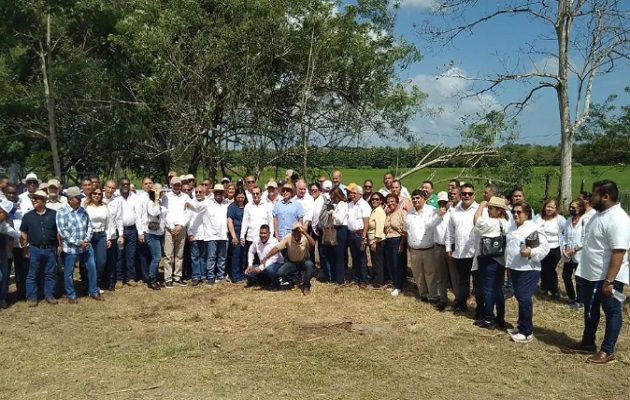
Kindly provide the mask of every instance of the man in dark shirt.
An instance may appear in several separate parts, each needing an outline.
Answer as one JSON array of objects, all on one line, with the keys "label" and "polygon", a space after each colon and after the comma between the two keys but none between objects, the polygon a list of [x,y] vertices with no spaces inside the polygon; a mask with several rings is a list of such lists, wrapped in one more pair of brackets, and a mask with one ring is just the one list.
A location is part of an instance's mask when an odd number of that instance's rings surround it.
[{"label": "man in dark shirt", "polygon": [[46,302],[50,304],[57,304],[58,302],[54,296],[56,268],[56,250],[60,251],[56,222],[56,211],[47,208],[46,204],[48,197],[44,191],[39,190],[29,195],[35,208],[24,215],[20,229],[22,233],[23,243],[28,244],[24,249],[24,258],[30,260],[26,282],[27,304],[31,307],[37,306],[37,285],[39,269],[43,266],[44,276],[44,294]]}]

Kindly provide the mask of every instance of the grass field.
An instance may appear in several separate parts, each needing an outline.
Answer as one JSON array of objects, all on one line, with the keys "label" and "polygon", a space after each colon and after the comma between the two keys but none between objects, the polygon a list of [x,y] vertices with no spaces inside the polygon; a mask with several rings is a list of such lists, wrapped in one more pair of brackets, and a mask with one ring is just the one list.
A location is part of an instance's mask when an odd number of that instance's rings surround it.
[{"label": "grass field", "polygon": [[[603,367],[585,364],[585,356],[567,353],[565,348],[581,336],[581,313],[569,309],[566,304],[537,299],[534,306],[535,340],[525,346],[510,342],[506,332],[481,330],[473,326],[470,317],[435,311],[430,305],[416,301],[412,292],[394,299],[385,291],[362,291],[355,287],[340,288],[315,282],[311,296],[303,297],[298,290],[275,292],[228,284],[150,291],[144,287],[126,288],[107,294],[104,304],[82,298],[76,306],[63,301],[54,307],[43,303],[32,309],[22,302],[0,312],[0,346],[4,370],[0,377],[0,399],[151,399],[451,399],[533,398],[540,399],[627,399],[630,356],[630,330],[625,323],[617,346],[618,363]],[[507,322],[516,323],[516,303],[508,301]],[[366,326],[373,332],[360,334]],[[626,304],[623,316],[630,317]]]}]

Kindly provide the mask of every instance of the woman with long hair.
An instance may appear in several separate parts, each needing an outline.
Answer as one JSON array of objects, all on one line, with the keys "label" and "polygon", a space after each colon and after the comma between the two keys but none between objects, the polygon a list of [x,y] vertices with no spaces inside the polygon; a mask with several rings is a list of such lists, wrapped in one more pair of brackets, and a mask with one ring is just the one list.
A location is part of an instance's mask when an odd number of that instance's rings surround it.
[{"label": "woman with long hair", "polygon": [[225,195],[226,193],[225,201],[230,204],[234,202],[235,199],[236,187],[234,183],[230,182],[225,187]]},{"label": "woman with long hair", "polygon": [[234,201],[228,206],[227,213],[227,221],[229,236],[228,256],[230,269],[231,280],[234,284],[245,280],[244,272],[247,265],[247,255],[244,244],[242,244],[240,238],[245,206],[248,202],[245,190],[241,186],[235,190]]},{"label": "woman with long hair", "polygon": [[[146,243],[151,256],[151,261],[149,267],[149,275],[148,288],[155,290],[160,290],[161,286],[157,281],[157,276],[159,264],[162,254],[161,242],[164,236],[166,225],[166,215],[168,211],[161,203],[164,192],[162,185],[158,183],[153,183],[149,192],[149,201],[146,205],[146,209],[143,224],[143,229]],[[172,288],[172,282],[167,282],[166,288]]]},{"label": "woman with long hair", "polygon": [[581,199],[577,199],[570,202],[569,212],[571,217],[566,220],[564,242],[562,249],[562,258],[564,262],[562,276],[569,302],[569,306],[575,309],[583,307],[582,289],[581,278],[577,276],[575,278],[576,281],[574,286],[572,278],[581,260],[582,237],[586,221],[584,217],[586,210],[585,204]]},{"label": "woman with long hair", "polygon": [[345,264],[346,246],[348,235],[348,206],[346,201],[346,197],[342,190],[336,185],[329,193],[331,202],[333,209],[327,211],[333,218],[336,234],[337,244],[333,246],[327,245],[324,246],[325,257],[330,270],[330,280],[335,282],[338,285],[343,285],[345,281]]},{"label": "woman with long hair", "polygon": [[369,200],[372,210],[368,222],[367,240],[370,251],[370,256],[372,264],[373,278],[373,288],[381,288],[385,282],[384,258],[385,256],[385,226],[386,214],[383,205],[384,196],[379,192],[372,192]]},{"label": "woman with long hair", "polygon": [[508,333],[513,341],[517,343],[527,343],[533,339],[533,306],[532,297],[535,292],[541,273],[541,262],[549,252],[549,246],[543,228],[532,221],[532,210],[530,205],[525,202],[514,204],[512,211],[514,224],[506,236],[505,263],[512,280],[515,298],[518,302],[518,323],[516,328],[508,329]]},{"label": "woman with long hair", "polygon": [[97,279],[99,288],[109,289],[110,285],[109,278],[109,274],[105,274],[107,257],[107,249],[111,247],[112,243],[111,238],[116,228],[114,222],[110,217],[108,207],[103,201],[103,191],[98,184],[97,188],[93,189],[86,198],[83,205],[89,216],[93,227],[93,234],[90,242],[94,252],[94,258],[97,274]]},{"label": "woman with long hair", "polygon": [[[498,327],[505,328],[505,299],[502,290],[503,286],[504,268],[505,260],[503,255],[494,256],[490,255],[484,255],[482,250],[478,248],[477,255],[478,273],[480,278],[477,282],[479,286],[478,291],[482,294],[483,318],[475,321],[475,325],[482,328],[491,329]],[[506,235],[510,225],[507,213],[508,208],[503,199],[494,196],[488,201],[482,201],[477,209],[473,219],[476,234],[481,238],[494,238]],[[487,208],[487,216],[482,212]],[[493,314],[496,307],[496,316]]]},{"label": "woman with long hair", "polygon": [[550,250],[547,256],[542,261],[541,279],[540,286],[541,290],[540,294],[545,295],[549,294],[552,299],[559,299],[559,294],[558,275],[556,271],[557,266],[561,258],[561,252],[560,250],[563,245],[564,237],[564,230],[566,223],[565,217],[557,213],[558,203],[555,199],[549,199],[544,202],[540,215],[536,218],[536,223],[542,227],[548,241]]},{"label": "woman with long hair", "polygon": [[399,206],[399,196],[393,193],[389,193],[385,198],[386,204],[385,210],[386,216],[384,228],[385,238],[385,264],[389,269],[390,275],[392,278],[394,288],[390,294],[395,297],[402,293],[406,272],[403,268],[404,263],[402,259],[405,255],[404,249],[406,244],[404,233],[404,228],[406,216],[406,211]]}]

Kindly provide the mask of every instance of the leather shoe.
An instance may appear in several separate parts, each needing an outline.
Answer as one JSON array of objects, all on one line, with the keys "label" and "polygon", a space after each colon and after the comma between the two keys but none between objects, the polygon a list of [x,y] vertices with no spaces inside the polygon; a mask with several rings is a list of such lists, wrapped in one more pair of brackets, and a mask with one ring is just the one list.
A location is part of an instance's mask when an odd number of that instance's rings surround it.
[{"label": "leather shoe", "polygon": [[308,287],[302,287],[302,292],[304,296],[306,296],[310,294],[310,288]]},{"label": "leather shoe", "polygon": [[78,299],[74,298],[68,298],[68,303],[71,304],[78,304]]},{"label": "leather shoe", "polygon": [[52,297],[48,297],[44,300],[49,304],[54,305],[58,304],[58,300],[56,298]]},{"label": "leather shoe", "polygon": [[600,365],[604,365],[609,364],[614,362],[616,358],[614,354],[608,354],[601,350],[596,353],[596,354],[591,356],[587,358],[587,362]]},{"label": "leather shoe", "polygon": [[106,300],[102,297],[104,296],[99,295],[90,295],[89,297],[94,300],[99,301],[103,301]]}]

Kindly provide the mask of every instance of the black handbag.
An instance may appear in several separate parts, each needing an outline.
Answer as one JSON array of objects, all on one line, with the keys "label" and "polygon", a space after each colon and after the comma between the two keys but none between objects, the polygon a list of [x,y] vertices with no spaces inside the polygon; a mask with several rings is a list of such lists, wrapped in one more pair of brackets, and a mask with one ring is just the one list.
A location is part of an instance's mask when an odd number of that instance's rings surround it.
[{"label": "black handbag", "polygon": [[500,225],[500,230],[501,234],[496,237],[482,237],[480,241],[479,255],[485,257],[500,257],[504,256],[506,244],[506,237],[504,233],[502,225]]}]

